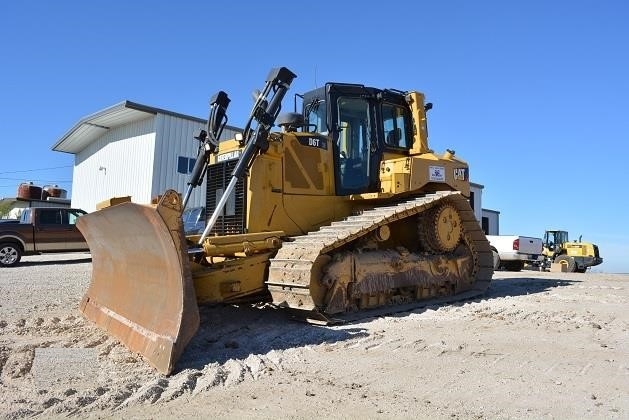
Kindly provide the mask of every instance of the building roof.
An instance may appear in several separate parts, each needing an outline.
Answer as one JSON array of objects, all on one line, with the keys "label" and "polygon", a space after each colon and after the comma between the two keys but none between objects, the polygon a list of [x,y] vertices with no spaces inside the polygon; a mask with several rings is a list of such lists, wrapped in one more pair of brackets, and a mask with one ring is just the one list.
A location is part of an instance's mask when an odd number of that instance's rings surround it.
[{"label": "building roof", "polygon": [[500,214],[500,211],[490,209],[482,208],[482,211],[485,212],[497,214]]},{"label": "building roof", "polygon": [[[110,129],[125,125],[132,122],[141,120],[153,115],[160,114],[164,114],[194,121],[204,124],[208,121],[203,119],[149,106],[125,100],[119,103],[82,118],[65,134],[51,147],[53,151],[65,152],[75,154],[79,152]],[[229,126],[224,127],[236,131],[241,131],[241,129]]]}]

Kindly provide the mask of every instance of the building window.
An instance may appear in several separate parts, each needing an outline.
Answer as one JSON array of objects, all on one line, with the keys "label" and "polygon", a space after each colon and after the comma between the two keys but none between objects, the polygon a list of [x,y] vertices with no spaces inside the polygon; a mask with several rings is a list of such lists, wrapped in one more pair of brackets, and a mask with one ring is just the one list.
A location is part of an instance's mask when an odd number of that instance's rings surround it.
[{"label": "building window", "polygon": [[473,191],[470,191],[470,200],[469,198],[470,205],[473,210],[475,210],[475,199],[474,201],[475,195]]},{"label": "building window", "polygon": [[191,158],[180,156],[178,158],[177,172],[183,174],[187,174],[192,173],[194,166],[196,162],[196,158]]}]

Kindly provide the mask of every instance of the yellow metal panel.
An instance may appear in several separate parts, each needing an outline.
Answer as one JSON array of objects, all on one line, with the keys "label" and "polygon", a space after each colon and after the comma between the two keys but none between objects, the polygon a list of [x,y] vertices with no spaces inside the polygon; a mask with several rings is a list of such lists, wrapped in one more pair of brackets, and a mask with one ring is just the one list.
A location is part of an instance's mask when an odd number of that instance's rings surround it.
[{"label": "yellow metal panel", "polygon": [[311,133],[284,133],[281,138],[284,149],[284,183],[283,190],[285,194],[328,195],[334,194],[334,176],[331,140],[327,136]]},{"label": "yellow metal panel", "polygon": [[395,173],[392,177],[391,181],[390,190],[386,192],[390,192],[394,194],[399,194],[408,191],[410,183],[410,174],[406,173]]},{"label": "yellow metal panel", "polygon": [[431,153],[426,153],[421,155],[382,161],[380,174],[381,192],[387,193],[401,194],[407,192],[431,192],[441,190],[460,190],[464,196],[469,196],[469,172],[467,163],[455,158],[449,153],[441,157]]},{"label": "yellow metal panel", "polygon": [[407,100],[410,106],[413,120],[415,125],[413,146],[410,152],[412,155],[417,154],[424,154],[430,152],[428,145],[428,137],[426,116],[426,112],[424,108],[425,102],[425,98],[423,94],[418,92],[413,91],[408,93]]},{"label": "yellow metal panel", "polygon": [[244,296],[259,292],[265,288],[264,283],[266,267],[271,254],[265,253],[246,257],[217,262],[210,267],[206,267],[196,264],[192,264],[192,277],[198,303],[216,303],[233,301]]}]

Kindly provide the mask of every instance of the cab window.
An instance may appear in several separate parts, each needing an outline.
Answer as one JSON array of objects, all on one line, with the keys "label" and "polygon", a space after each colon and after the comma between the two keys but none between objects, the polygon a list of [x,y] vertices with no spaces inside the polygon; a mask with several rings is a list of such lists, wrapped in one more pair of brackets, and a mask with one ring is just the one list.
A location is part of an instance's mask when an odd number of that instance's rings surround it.
[{"label": "cab window", "polygon": [[63,224],[62,210],[56,209],[40,209],[38,216],[38,220],[40,225],[59,225]]},{"label": "cab window", "polygon": [[86,213],[76,210],[68,210],[67,217],[68,218],[67,223],[72,224],[70,225],[75,225],[78,218]]},{"label": "cab window", "polygon": [[326,135],[328,134],[328,131],[326,119],[326,107],[324,101],[319,100],[309,105],[306,111],[306,118],[308,125],[308,131],[312,131]]},{"label": "cab window", "polygon": [[408,110],[405,108],[397,105],[384,103],[382,106],[384,138],[385,144],[388,147],[401,148],[410,148],[411,144],[410,135],[410,128]]}]

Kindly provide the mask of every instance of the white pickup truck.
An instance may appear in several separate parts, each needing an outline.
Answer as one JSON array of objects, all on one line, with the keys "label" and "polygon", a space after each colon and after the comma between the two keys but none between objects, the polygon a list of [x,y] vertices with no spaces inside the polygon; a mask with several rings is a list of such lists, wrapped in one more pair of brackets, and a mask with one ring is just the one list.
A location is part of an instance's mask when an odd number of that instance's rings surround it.
[{"label": "white pickup truck", "polygon": [[486,235],[494,255],[494,269],[498,269],[503,268],[509,271],[521,271],[525,263],[536,264],[542,261],[543,257],[542,255],[543,243],[541,238],[530,237],[514,235]]}]

